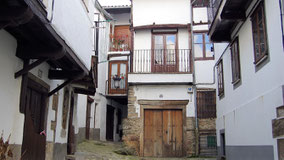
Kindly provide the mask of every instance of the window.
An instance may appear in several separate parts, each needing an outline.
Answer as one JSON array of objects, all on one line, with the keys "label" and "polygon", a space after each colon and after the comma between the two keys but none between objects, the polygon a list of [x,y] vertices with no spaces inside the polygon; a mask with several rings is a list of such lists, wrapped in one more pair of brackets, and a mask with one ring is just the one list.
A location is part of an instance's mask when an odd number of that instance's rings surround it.
[{"label": "window", "polygon": [[154,51],[155,49],[154,56],[155,64],[161,65],[164,64],[168,65],[172,65],[176,64],[176,56],[175,52],[176,48],[176,35],[174,34],[157,34],[159,35],[154,35]]},{"label": "window", "polygon": [[199,90],[201,91],[197,91],[197,117],[200,118],[206,119],[207,118],[216,118],[216,94],[215,90],[208,91],[206,90]]},{"label": "window", "polygon": [[220,97],[224,95],[224,84],[223,69],[223,62],[221,59],[217,66],[218,83],[218,96],[220,96]]},{"label": "window", "polygon": [[254,12],[251,18],[252,24],[253,37],[254,45],[254,54],[255,62],[254,62],[256,65],[263,61],[267,56],[268,54],[268,47],[267,42],[265,21],[264,6],[263,2],[262,1]]},{"label": "window", "polygon": [[109,94],[126,94],[127,84],[127,69],[128,71],[127,61],[112,61],[110,62],[109,77],[109,82],[108,80],[109,86]]},{"label": "window", "polygon": [[216,136],[207,136],[207,147],[210,148],[216,148],[217,146],[216,140]]},{"label": "window", "polygon": [[195,60],[213,60],[214,58],[213,48],[213,44],[211,43],[207,34],[208,33],[194,33],[194,46]]},{"label": "window", "polygon": [[239,41],[237,37],[233,42],[231,46],[231,57],[232,73],[232,83],[235,84],[239,82],[241,78],[240,70],[240,66],[239,49]]}]

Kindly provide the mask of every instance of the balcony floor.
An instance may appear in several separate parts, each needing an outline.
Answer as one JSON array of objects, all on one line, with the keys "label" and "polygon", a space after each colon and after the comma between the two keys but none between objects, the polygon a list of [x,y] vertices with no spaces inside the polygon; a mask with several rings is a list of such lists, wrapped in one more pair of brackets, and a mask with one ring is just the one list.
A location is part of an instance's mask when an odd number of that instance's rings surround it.
[{"label": "balcony floor", "polygon": [[128,76],[128,83],[133,84],[189,84],[193,82],[193,78],[191,73],[129,73]]}]

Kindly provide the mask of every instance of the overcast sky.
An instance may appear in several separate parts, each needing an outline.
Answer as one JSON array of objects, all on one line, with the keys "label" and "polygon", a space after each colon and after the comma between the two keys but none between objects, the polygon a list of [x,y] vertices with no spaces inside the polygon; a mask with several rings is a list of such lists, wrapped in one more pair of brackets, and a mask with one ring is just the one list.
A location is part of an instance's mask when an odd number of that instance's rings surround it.
[{"label": "overcast sky", "polygon": [[103,6],[119,5],[130,5],[130,3],[131,5],[130,0],[99,0],[100,4]]}]

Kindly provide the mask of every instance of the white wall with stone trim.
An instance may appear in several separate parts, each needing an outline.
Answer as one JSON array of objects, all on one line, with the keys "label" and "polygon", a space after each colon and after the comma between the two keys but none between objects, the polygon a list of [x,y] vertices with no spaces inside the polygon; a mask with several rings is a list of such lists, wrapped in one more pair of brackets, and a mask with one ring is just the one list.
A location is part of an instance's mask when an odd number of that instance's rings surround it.
[{"label": "white wall with stone trim", "polygon": [[138,113],[138,117],[140,117],[140,106],[138,103],[139,100],[188,100],[189,102],[186,108],[186,116],[189,117],[195,117],[195,111],[193,93],[189,93],[187,92],[187,88],[192,87],[191,85],[134,85],[134,95],[136,98],[135,106],[136,108],[136,113]]}]

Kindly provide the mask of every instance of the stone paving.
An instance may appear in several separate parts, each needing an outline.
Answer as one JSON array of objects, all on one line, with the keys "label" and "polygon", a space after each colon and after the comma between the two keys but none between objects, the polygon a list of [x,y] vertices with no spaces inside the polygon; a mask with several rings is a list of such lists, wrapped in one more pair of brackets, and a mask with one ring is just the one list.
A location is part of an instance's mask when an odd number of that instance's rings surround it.
[{"label": "stone paving", "polygon": [[114,152],[115,151],[120,149],[124,147],[123,146],[121,142],[107,142],[89,141],[84,141],[78,145],[76,155],[75,153],[76,160],[216,160],[216,158],[147,158],[135,156],[131,156],[121,155]]}]

